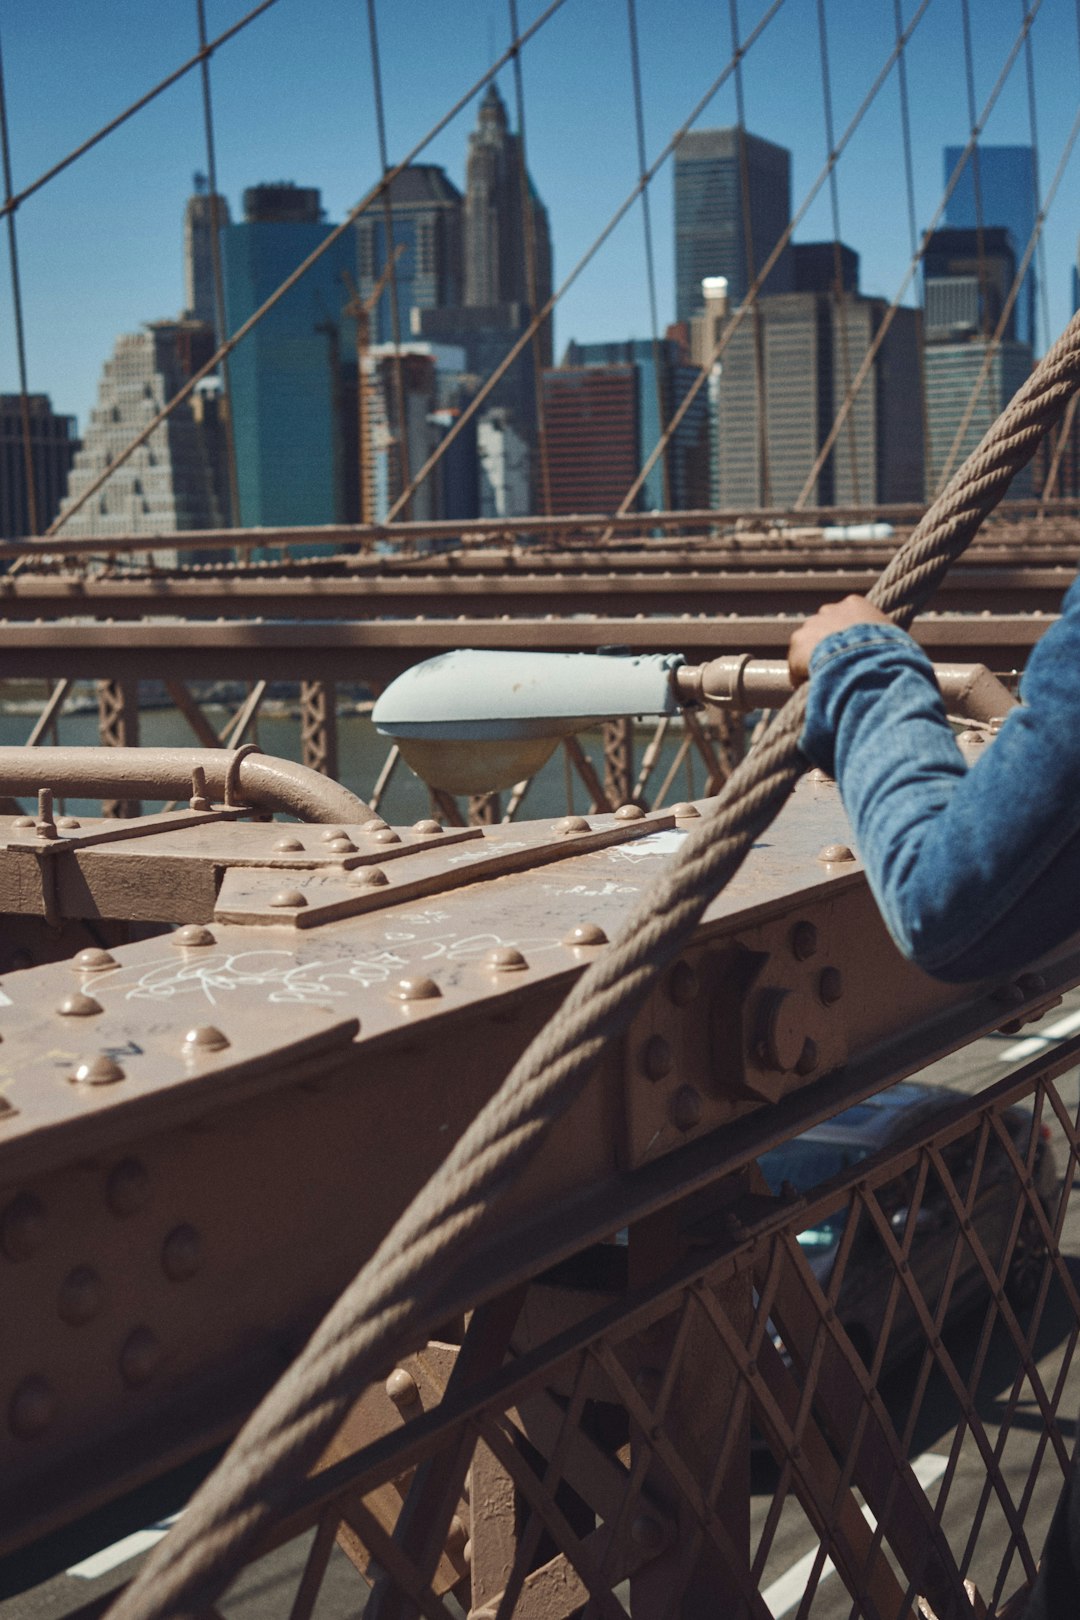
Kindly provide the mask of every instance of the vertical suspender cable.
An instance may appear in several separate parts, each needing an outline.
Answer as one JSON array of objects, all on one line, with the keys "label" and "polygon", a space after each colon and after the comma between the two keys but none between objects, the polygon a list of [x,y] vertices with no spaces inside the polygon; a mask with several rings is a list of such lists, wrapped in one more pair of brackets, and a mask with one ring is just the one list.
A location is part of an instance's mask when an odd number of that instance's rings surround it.
[{"label": "vertical suspender cable", "polygon": [[[389,287],[392,339],[394,348],[393,377],[398,446],[398,467],[401,491],[410,492],[411,478],[407,419],[401,345],[401,326],[396,263],[392,259],[394,250],[391,184],[383,188],[382,197],[385,243],[384,263],[393,263]],[[367,0],[367,9],[377,133],[381,173],[385,177],[389,169],[381,75],[381,62],[377,31],[374,0]],[[403,502],[402,517],[407,521],[411,515],[411,501],[407,495]],[[363,386],[363,380],[358,377],[358,388]]]},{"label": "vertical suspender cable", "polygon": [[[841,249],[841,233],[837,173],[835,165],[830,171],[829,180],[833,232],[834,318],[839,327],[841,362],[845,396],[851,389],[851,372],[846,294],[843,285]],[[826,129],[827,153],[832,154],[834,138],[833,114],[824,0],[817,0],[817,10],[823,99]],[[854,411],[850,411],[847,420],[848,449],[851,471],[852,497],[856,506],[861,504],[858,456]],[[833,458],[833,503],[839,502],[836,487],[837,460]]]},{"label": "vertical suspender cable", "polygon": [[[985,340],[989,335],[989,307],[985,249],[984,218],[982,199],[980,160],[977,142],[971,153],[972,178],[975,210],[980,304],[980,331]],[[969,0],[961,0],[961,11],[964,46],[966,90],[970,125],[974,124],[976,110],[973,55]]]},{"label": "vertical suspender cable", "polygon": [[[751,212],[751,194],[746,134],[742,71],[742,52],[740,47],[737,0],[729,0],[737,117],[737,135],[740,182],[740,203],[747,289],[754,287],[757,269]],[[758,457],[757,493],[759,506],[766,507],[771,503],[771,491],[763,320],[759,303],[755,297],[752,307],[752,326],[754,358],[756,430]]]},{"label": "vertical suspender cable", "polygon": [[[14,320],[20,388],[20,403],[28,521],[31,534],[38,534],[39,528],[28,395],[21,289],[14,207],[9,207],[6,214]],[[4,86],[2,60],[0,55],[0,138],[2,153],[5,199],[10,205],[13,194],[6,98]]]},{"label": "vertical suspender cable", "polygon": [[[1041,189],[1039,163],[1039,144],[1035,92],[1034,68],[1032,39],[1029,33],[1025,41],[1025,64],[1033,172],[1034,201],[1036,214],[1041,211]],[[1041,309],[1043,343],[1048,346],[1050,341],[1050,325],[1044,239],[1040,234],[1036,252]],[[1031,340],[1033,352],[1037,350],[1034,308],[1032,309]],[[1022,14],[1026,16],[1028,8],[1027,0],[1021,0]]]},{"label": "vertical suspender cable", "polygon": [[[201,60],[202,99],[207,157],[207,169],[210,192],[210,216],[216,329],[215,348],[224,339],[226,332],[223,274],[221,252],[221,234],[222,222],[219,215],[219,200],[209,67],[210,51],[208,47],[205,17],[205,0],[196,0],[197,19]],[[240,527],[240,511],[229,365],[228,356],[221,360],[227,476],[231,527]]]},{"label": "vertical suspender cable", "polygon": [[[1051,498],[1057,488],[1062,460],[1072,444],[1073,432],[1079,397],[1074,394],[1070,399],[1063,419],[1060,425],[1042,494],[1038,514],[1040,518],[1045,516],[1046,501]],[[1077,462],[1075,448],[1073,446],[1068,493],[1075,497],[1080,492],[1077,488]],[[1080,0],[1075,2],[1078,53],[1080,51]]]},{"label": "vertical suspender cable", "polygon": [[[910,106],[907,77],[906,54],[902,44],[897,65],[909,235],[911,257],[921,264],[915,197],[911,131]],[[929,458],[929,439],[925,371],[925,346],[922,332],[916,345],[917,359],[919,405],[921,424],[921,439],[923,451],[923,474],[921,496],[926,486],[926,469]],[[897,42],[903,41],[903,24],[901,0],[894,0],[894,19]],[[886,493],[886,498],[891,497],[891,491]]]},{"label": "vertical suspender cable", "polygon": [[[646,176],[647,164],[639,47],[635,0],[627,0],[627,11],[639,176],[641,183],[641,197],[652,350],[658,421],[661,435],[666,431],[667,409],[661,359],[649,188]],[[665,455],[661,461],[665,510],[672,510],[672,500],[669,456]]]},{"label": "vertical suspender cable", "polygon": [[[530,322],[540,308],[537,244],[532,194],[527,165],[523,79],[520,50],[517,45],[519,32],[516,0],[509,0],[512,64],[515,89],[517,128],[518,180],[520,192],[527,290]],[[543,382],[543,354],[542,327],[537,327],[532,336],[532,355],[543,516],[551,516],[551,486]]]}]

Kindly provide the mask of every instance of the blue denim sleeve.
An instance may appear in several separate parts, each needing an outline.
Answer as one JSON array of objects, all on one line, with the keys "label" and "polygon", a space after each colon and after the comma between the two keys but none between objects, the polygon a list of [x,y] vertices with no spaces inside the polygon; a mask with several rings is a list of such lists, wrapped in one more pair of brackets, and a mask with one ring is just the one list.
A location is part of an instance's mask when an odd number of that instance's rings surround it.
[{"label": "blue denim sleeve", "polygon": [[970,771],[955,743],[928,658],[907,634],[890,625],[854,626],[823,639],[812,655],[808,711],[800,744],[807,757],[836,777],[870,883],[890,932],[903,953],[935,976],[954,981],[1014,972],[1080,929],[1080,582],[1067,593],[1061,617],[1036,646],[1021,685],[1022,703]]}]

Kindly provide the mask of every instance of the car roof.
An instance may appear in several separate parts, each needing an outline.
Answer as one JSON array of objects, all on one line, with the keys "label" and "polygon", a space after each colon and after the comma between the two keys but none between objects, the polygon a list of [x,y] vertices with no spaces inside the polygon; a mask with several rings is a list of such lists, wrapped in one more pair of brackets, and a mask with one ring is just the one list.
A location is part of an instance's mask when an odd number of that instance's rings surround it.
[{"label": "car roof", "polygon": [[868,1145],[879,1145],[902,1133],[908,1132],[919,1119],[955,1106],[966,1094],[952,1088],[903,1080],[855,1104],[834,1117],[802,1133],[806,1139]]}]

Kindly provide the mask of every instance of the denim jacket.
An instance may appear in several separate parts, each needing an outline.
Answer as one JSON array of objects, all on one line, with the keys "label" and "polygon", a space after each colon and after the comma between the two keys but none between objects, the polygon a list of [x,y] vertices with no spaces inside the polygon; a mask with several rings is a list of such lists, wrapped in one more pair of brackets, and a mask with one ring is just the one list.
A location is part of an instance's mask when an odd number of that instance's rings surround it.
[{"label": "denim jacket", "polygon": [[1080,929],[1080,579],[1064,599],[1061,617],[1037,644],[1021,682],[1022,706],[1010,713],[997,737],[969,770],[953,737],[928,657],[906,633],[891,625],[858,625],[825,637],[813,651],[808,711],[799,746],[810,760],[836,777],[870,884],[891,934],[903,953],[937,978],[958,981],[1014,972]]}]

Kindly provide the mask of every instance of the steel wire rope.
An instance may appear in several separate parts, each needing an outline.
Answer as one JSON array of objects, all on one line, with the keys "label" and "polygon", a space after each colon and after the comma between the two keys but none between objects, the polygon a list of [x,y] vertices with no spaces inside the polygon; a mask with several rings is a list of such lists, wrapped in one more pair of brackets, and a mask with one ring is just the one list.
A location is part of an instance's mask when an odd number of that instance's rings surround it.
[{"label": "steel wire rope", "polygon": [[[919,234],[917,224],[911,130],[910,105],[907,76],[906,54],[902,49],[897,64],[902,148],[903,152],[909,235],[909,249],[912,259],[919,263]],[[918,379],[918,397],[924,465],[929,441],[927,404],[925,382],[925,345],[920,333],[916,348]],[[894,22],[897,39],[902,35],[902,15],[901,0],[894,0]]]},{"label": "steel wire rope", "polygon": [[[970,154],[976,230],[977,270],[980,299],[979,325],[985,339],[989,334],[989,309],[985,246],[985,233],[981,178],[981,167],[979,150],[977,142]],[[965,79],[969,124],[974,125],[976,114],[974,67],[970,14],[970,0],[960,0],[960,6],[964,47]]]},{"label": "steel wire rope", "polygon": [[958,456],[981,397],[992,366],[1000,348],[1008,322],[1032,259],[1044,225],[1080,133],[1080,110],[1078,110],[1068,135],[1052,181],[1036,219],[1022,259],[1017,269],[993,333],[988,340],[982,364],[951,445],[938,489],[942,488]]},{"label": "steel wire rope", "polygon": [[[534,330],[546,320],[561,298],[578,277],[631,208],[645,185],[649,183],[734,70],[736,62],[733,57],[712,83],[642,177],[638,181],[545,304],[507,352],[417,474],[410,488],[389,511],[388,522],[394,519],[406,496],[412,495],[463,429],[530,340]],[[742,48],[740,56],[745,55],[784,4],[784,0],[771,0]],[[648,468],[655,464],[655,456]]]},{"label": "steel wire rope", "polygon": [[[36,534],[39,528],[28,394],[24,323],[22,306],[20,269],[14,211],[7,209],[7,235],[18,370],[20,385],[20,410],[28,521],[31,533]],[[5,197],[9,201],[13,191],[7,107],[2,61],[0,57],[0,129]]]},{"label": "steel wire rope", "polygon": [[[1052,496],[1058,482],[1062,460],[1069,447],[1073,448],[1073,476],[1071,481],[1075,492],[1077,467],[1076,448],[1072,443],[1074,426],[1079,396],[1074,396],[1070,401],[1059,429],[1039,504],[1038,516],[1043,519],[1046,515],[1046,503]],[[1080,0],[1075,1],[1078,52],[1080,52]]]},{"label": "steel wire rope", "polygon": [[[527,294],[530,320],[537,310],[539,298],[538,258],[536,236],[536,217],[528,172],[525,127],[525,104],[521,52],[514,50],[512,62],[517,122],[518,183],[521,206]],[[540,465],[543,515],[551,516],[551,493],[549,455],[543,382],[543,359],[542,326],[537,326],[532,335],[533,389],[537,423],[537,445]],[[509,0],[509,13],[512,39],[518,35],[517,0]]]},{"label": "steel wire rope", "polygon": [[[392,185],[388,185],[381,193],[385,240],[384,262],[390,266],[389,294],[392,342],[394,351],[392,368],[398,451],[398,469],[402,487],[410,483],[410,462],[402,351],[397,259],[395,253],[392,194]],[[374,0],[366,0],[374,102],[380,167],[384,177],[389,169],[380,56]],[[360,407],[360,391],[366,384],[358,372],[358,411]],[[373,465],[369,468],[359,468],[360,480],[375,469]],[[376,263],[373,267],[373,279],[381,273]],[[361,504],[365,498],[360,484]],[[377,308],[371,312],[377,318]]]},{"label": "steel wire rope", "polygon": [[[845,394],[851,385],[850,341],[847,294],[843,284],[840,215],[837,170],[834,165],[829,176],[830,201],[833,231],[834,314],[839,327],[842,374]],[[833,108],[825,4],[825,0],[817,0],[817,8],[823,101],[828,152],[833,149]],[[852,500],[856,506],[861,505],[856,426],[853,411],[848,418],[848,450],[851,473]],[[834,456],[832,469],[833,497],[836,500],[837,460]]]},{"label": "steel wire rope", "polygon": [[262,0],[252,9],[180,66],[38,177],[29,185],[6,200],[0,207],[0,214],[12,212],[58,175],[197,66],[204,57],[212,54],[271,7],[278,0]]},{"label": "steel wire rope", "polygon": [[924,232],[917,252],[912,258],[899,287],[861,363],[848,393],[818,454],[818,458],[794,504],[794,510],[798,511],[804,508],[816,481],[821,464],[830,451],[893,323],[898,310],[954,191],[969,157],[1011,73],[1025,37],[1043,1],[1036,0],[1024,22],[954,168],[930,224]]},{"label": "steel wire rope", "polygon": [[[885,82],[903,47],[910,39],[929,6],[931,0],[922,0],[903,35],[896,43],[838,142],[769,255],[746,297],[726,324],[701,371],[673,414],[668,426],[667,437],[675,432],[707,378],[712,367],[720,358],[753,305],[770,273],[798,227]],[[666,450],[666,436],[656,445],[621,502],[615,517],[625,517],[656,460]],[[808,480],[809,488],[817,480],[818,466]],[[601,539],[611,539],[610,528]]]},{"label": "steel wire rope", "polygon": [[[1036,103],[1034,61],[1032,38],[1030,33],[1025,42],[1025,67],[1030,135],[1032,151],[1032,177],[1034,198],[1037,212],[1041,209],[1040,166],[1039,156],[1040,149]],[[1044,240],[1040,237],[1037,249],[1038,271],[1038,287],[1041,295],[1043,344],[1049,343],[1050,325]],[[1034,307],[1031,312],[1031,343],[1033,351],[1037,349]],[[1022,12],[1026,12],[1028,0],[1020,0]]]},{"label": "steel wire rope", "polygon": [[[438,135],[494,76],[510,57],[508,50],[466,91],[450,107],[396,165],[373,186],[345,217],[242,324],[236,331],[223,341],[216,351],[128,445],[114,457],[111,463],[45,531],[47,537],[55,534],[150,435],[192,392],[259,322],[355,222],[371,204],[392,182]],[[549,4],[517,42],[519,46],[538,31],[568,0],[549,0]]]},{"label": "steel wire rope", "polygon": [[[211,253],[216,328],[215,343],[220,343],[226,332],[223,271],[221,252],[221,234],[220,201],[217,184],[216,149],[210,79],[210,54],[208,50],[204,0],[196,0],[197,23],[200,48],[201,85],[210,205]],[[226,470],[231,526],[240,527],[240,512],[229,366],[226,356],[221,363],[222,390],[224,402],[224,425]]]},{"label": "steel wire rope", "polygon": [[[774,817],[809,763],[797,748],[808,696],[805,685],[794,693],[756,748],[740,763],[661,881],[651,887],[608,949],[591,965],[324,1319],[300,1355],[246,1424],[223,1461],[109,1612],[110,1620],[192,1620],[216,1601],[251,1550],[288,1506],[291,1486],[312,1467],[348,1409],[403,1345],[421,1342],[440,1317],[453,1283],[453,1263],[491,1217],[500,1197],[523,1172],[553,1125],[579,1097],[605,1049],[620,1033]],[[901,627],[908,625],[1005,492],[1080,383],[1080,321],[1077,315],[888,565],[868,596]]]},{"label": "steel wire rope", "polygon": [[[733,53],[737,60],[735,83],[739,177],[746,284],[748,289],[754,285],[757,271],[752,216],[742,63],[739,54],[739,30],[737,0],[728,0]],[[757,493],[759,506],[766,507],[771,503],[771,486],[767,411],[764,324],[759,301],[754,299],[752,316],[755,396],[755,429],[758,460]]]},{"label": "steel wire rope", "polygon": [[[662,432],[666,425],[666,405],[662,376],[654,249],[649,190],[648,182],[642,187],[641,195],[647,294],[649,303],[651,340],[658,419]],[[639,178],[644,176],[647,168],[647,157],[636,6],[636,0],[627,0],[627,14]],[[662,466],[664,502],[666,510],[671,510],[671,481],[669,459],[665,457]]]}]

